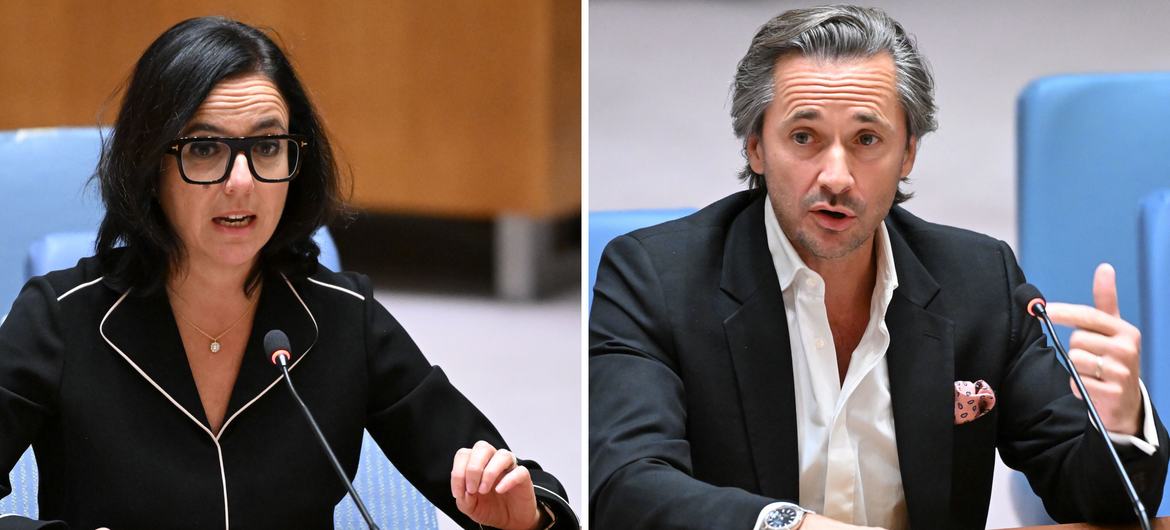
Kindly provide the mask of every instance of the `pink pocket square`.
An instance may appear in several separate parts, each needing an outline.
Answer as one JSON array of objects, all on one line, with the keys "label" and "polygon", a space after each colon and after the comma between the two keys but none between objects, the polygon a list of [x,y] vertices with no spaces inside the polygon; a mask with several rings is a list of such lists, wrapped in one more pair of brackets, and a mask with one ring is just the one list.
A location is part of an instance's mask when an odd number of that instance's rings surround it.
[{"label": "pink pocket square", "polygon": [[996,401],[995,393],[985,381],[979,380],[974,382],[960,381],[954,381],[955,411],[954,424],[959,425],[973,421],[989,412],[994,408]]}]

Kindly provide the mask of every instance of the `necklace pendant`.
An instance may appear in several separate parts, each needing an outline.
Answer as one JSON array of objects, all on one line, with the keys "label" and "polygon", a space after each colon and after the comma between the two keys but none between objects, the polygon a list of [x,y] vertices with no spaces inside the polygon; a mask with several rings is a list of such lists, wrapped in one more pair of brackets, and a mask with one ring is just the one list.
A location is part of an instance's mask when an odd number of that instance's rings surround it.
[{"label": "necklace pendant", "polygon": [[217,353],[219,352],[221,348],[221,344],[217,341],[213,341],[210,345],[210,351],[213,353]]}]

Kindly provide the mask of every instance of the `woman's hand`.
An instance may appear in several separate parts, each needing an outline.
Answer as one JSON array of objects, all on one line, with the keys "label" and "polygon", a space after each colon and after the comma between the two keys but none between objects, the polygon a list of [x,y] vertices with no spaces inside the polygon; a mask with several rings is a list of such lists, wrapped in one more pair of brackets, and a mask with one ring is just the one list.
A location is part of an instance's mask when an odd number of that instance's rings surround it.
[{"label": "woman's hand", "polygon": [[498,450],[486,441],[478,441],[472,449],[462,448],[455,453],[451,475],[451,490],[459,510],[481,525],[507,530],[532,530],[536,528],[540,520],[530,473],[524,466],[517,465],[514,455],[506,449]]}]

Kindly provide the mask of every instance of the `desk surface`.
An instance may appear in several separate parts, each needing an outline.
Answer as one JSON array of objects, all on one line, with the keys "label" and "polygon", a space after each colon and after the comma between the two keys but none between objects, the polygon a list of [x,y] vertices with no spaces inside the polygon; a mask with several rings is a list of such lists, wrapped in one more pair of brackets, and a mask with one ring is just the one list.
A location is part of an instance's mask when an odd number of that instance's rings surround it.
[{"label": "desk surface", "polygon": [[[1071,523],[1071,524],[1022,527],[1016,530],[1139,530],[1141,527],[1137,524],[1109,525],[1096,525],[1084,523]],[[1161,517],[1153,520],[1151,526],[1153,530],[1170,530],[1170,517]]]}]

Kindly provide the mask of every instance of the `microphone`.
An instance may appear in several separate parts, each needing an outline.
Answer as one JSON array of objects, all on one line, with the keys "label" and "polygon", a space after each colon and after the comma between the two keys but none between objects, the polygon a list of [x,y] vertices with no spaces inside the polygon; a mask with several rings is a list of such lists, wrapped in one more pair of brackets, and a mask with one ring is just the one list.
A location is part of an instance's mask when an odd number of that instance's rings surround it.
[{"label": "microphone", "polygon": [[289,351],[291,348],[287,335],[280,330],[271,330],[263,337],[263,346],[266,352],[269,352],[271,362],[275,365],[286,367],[291,355]]},{"label": "microphone", "polygon": [[289,339],[283,331],[274,329],[268,332],[263,339],[263,346],[273,364],[279,366],[290,392],[299,406],[327,457],[353,500],[369,529],[379,530],[358,494],[345,474],[344,471],[310,411],[297,392],[292,382],[288,369],[288,362],[291,356]]},{"label": "microphone", "polygon": [[1045,325],[1058,353],[1064,361],[1066,369],[1070,374],[1088,409],[1091,421],[1105,442],[1115,468],[1120,476],[1134,510],[1143,530],[1151,530],[1148,516],[1144,506],[1141,502],[1131,480],[1101,419],[1080,376],[1060,340],[1053,325],[1046,312],[1046,302],[1038,289],[1030,283],[1025,283],[1018,286],[1013,292],[1013,298],[1016,303],[1024,306],[1029,314],[1037,318]]},{"label": "microphone", "polygon": [[1033,285],[1029,283],[1025,283],[1018,286],[1013,293],[1013,297],[1017,304],[1024,306],[1029,314],[1038,318],[1038,313],[1044,313],[1046,301],[1038,289]]}]

